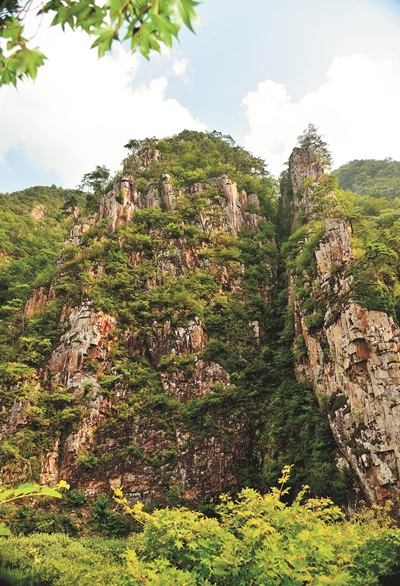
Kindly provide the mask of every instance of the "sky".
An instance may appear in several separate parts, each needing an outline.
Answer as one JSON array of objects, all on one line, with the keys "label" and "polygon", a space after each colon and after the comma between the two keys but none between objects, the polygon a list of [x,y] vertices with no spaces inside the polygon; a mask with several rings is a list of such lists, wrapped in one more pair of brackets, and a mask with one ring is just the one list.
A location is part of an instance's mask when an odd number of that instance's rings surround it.
[{"label": "sky", "polygon": [[127,151],[123,147],[130,139],[171,136],[184,129],[215,130],[231,135],[235,141],[266,161],[270,172],[278,178],[298,137],[309,123],[315,124],[332,152],[335,168],[357,158],[400,158],[400,0],[251,0],[204,0],[198,8],[201,24],[195,26],[196,34],[182,30],[179,43],[159,56],[155,53],[149,61],[119,45],[108,55],[98,60],[96,50],[90,50],[91,39],[85,34],[48,27],[45,20],[35,35],[35,42],[48,57],[35,82],[27,81],[16,87],[0,87],[0,194],[36,185],[78,186],[84,174],[101,164],[117,172]]}]

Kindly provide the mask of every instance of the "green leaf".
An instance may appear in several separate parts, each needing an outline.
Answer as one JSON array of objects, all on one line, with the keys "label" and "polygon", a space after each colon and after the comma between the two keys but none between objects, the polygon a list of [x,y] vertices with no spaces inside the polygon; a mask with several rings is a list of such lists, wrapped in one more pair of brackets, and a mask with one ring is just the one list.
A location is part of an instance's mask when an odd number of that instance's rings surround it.
[{"label": "green leaf", "polygon": [[177,10],[179,15],[186,27],[194,33],[193,25],[192,27],[192,22],[196,20],[197,14],[195,8],[200,3],[194,0],[177,0]]},{"label": "green leaf", "polygon": [[[130,40],[131,51],[139,50],[144,57],[148,58],[151,51],[161,52],[161,42],[171,48],[174,38],[178,38],[179,31],[183,23],[193,32],[193,23],[196,19],[196,7],[198,2],[191,0],[165,0],[161,1],[129,0],[110,0],[101,6],[97,5],[95,0],[49,0],[37,13],[37,17],[46,12],[53,15],[51,26],[60,26],[64,30],[67,25],[73,30],[80,28],[95,38],[92,47],[98,47],[99,58],[110,50],[114,41],[119,39],[119,30],[123,29],[126,40]],[[16,86],[18,81],[27,77],[35,80],[39,66],[43,65],[46,58],[38,48],[32,49],[28,47],[28,40],[23,37],[23,25],[18,11],[13,8],[7,18],[3,19],[3,25],[0,30],[0,38],[7,39],[7,51],[20,47],[14,54],[4,56],[0,47],[0,85],[9,84]]]},{"label": "green leaf", "polygon": [[98,53],[99,57],[103,57],[106,51],[110,51],[113,40],[118,40],[118,32],[114,28],[105,26],[100,28],[96,29],[96,34],[98,34],[98,38],[94,41],[91,48],[98,47]]},{"label": "green leaf", "polygon": [[7,72],[15,81],[24,77],[25,76],[34,79],[36,78],[38,68],[43,65],[46,58],[44,54],[37,49],[29,49],[25,47],[17,51],[6,60],[6,64],[5,71],[1,72],[3,77]]},{"label": "green leaf", "polygon": [[5,501],[8,497],[14,493],[14,489],[9,489],[5,490],[2,490],[0,493],[0,503]]},{"label": "green leaf", "polygon": [[45,486],[41,488],[41,494],[45,496],[48,496],[56,498],[62,498],[62,495],[56,490],[46,486]]},{"label": "green leaf", "polygon": [[6,525],[4,522],[0,522],[0,536],[4,537],[7,536],[11,536],[11,534],[10,530]]},{"label": "green leaf", "polygon": [[17,497],[24,495],[24,496],[30,494],[40,491],[40,486],[35,484],[26,483],[21,485],[17,488],[14,491],[14,495]]}]

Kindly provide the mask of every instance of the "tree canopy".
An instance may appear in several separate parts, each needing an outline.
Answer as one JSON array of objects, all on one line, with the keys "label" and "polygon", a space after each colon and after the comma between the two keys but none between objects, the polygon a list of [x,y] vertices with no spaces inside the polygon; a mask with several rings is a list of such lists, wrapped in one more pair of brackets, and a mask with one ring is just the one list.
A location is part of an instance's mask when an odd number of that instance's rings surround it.
[{"label": "tree canopy", "polygon": [[332,165],[332,157],[327,144],[323,139],[318,133],[318,129],[314,124],[309,123],[307,127],[302,134],[297,137],[298,144],[301,148],[310,149],[317,154],[321,162],[325,167],[330,168]]},{"label": "tree canopy", "polygon": [[30,0],[0,0],[0,86],[10,84],[16,86],[17,82],[26,78],[35,78],[39,67],[44,64],[46,57],[39,48],[31,46],[32,40],[25,33],[25,21],[28,14],[36,14],[39,27],[42,14],[50,14],[53,18],[51,26],[61,26],[64,31],[67,24],[73,30],[81,29],[95,39],[91,47],[97,47],[100,57],[110,50],[115,41],[129,41],[132,52],[139,50],[144,57],[148,58],[151,51],[160,52],[162,44],[171,47],[174,38],[178,38],[178,34],[183,24],[193,32],[193,24],[196,18],[197,0],[108,0],[101,6],[94,0],[50,0],[46,3],[41,3],[39,8]]}]

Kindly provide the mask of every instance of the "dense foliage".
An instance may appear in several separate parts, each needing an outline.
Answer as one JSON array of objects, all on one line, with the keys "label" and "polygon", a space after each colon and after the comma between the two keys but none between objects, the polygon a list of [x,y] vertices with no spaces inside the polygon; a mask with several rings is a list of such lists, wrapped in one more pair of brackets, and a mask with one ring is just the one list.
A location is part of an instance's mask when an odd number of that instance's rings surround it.
[{"label": "dense foliage", "polygon": [[71,201],[77,206],[82,206],[84,201],[81,191],[67,190],[53,186],[51,187],[32,187],[19,192],[0,194],[0,306],[20,297],[21,302],[26,302],[34,288],[48,283],[54,273],[62,242],[71,224]]},{"label": "dense foliage", "polygon": [[78,540],[63,534],[46,535],[37,533],[26,537],[12,537],[0,543],[0,553],[2,561],[0,568],[0,578],[12,586],[77,586],[91,585],[98,586],[135,583],[130,581],[131,574],[124,561],[124,555],[129,544],[121,540],[114,540],[102,538],[87,538]]},{"label": "dense foliage", "polygon": [[356,160],[345,165],[335,171],[339,184],[338,198],[341,209],[339,213],[350,223],[356,261],[351,270],[354,280],[354,291],[356,300],[369,309],[384,311],[394,315],[400,322],[400,264],[399,260],[400,248],[399,230],[400,224],[400,163],[389,159],[381,161],[371,160]]},{"label": "dense foliage", "polygon": [[[370,196],[338,188],[336,174],[325,175],[310,196],[314,207],[314,219],[302,217],[302,224],[288,239],[282,246],[289,267],[297,276],[297,286],[299,294],[308,297],[303,285],[310,290],[312,281],[316,278],[316,268],[314,251],[324,232],[324,225],[321,219],[323,215],[334,218],[344,219],[350,228],[355,261],[347,267],[347,275],[353,278],[352,298],[368,309],[384,311],[399,319],[400,271],[399,255],[400,251],[399,229],[400,211],[400,200],[395,189],[387,191],[384,180],[377,179],[377,189],[373,188]],[[326,300],[319,293],[308,299],[309,309],[315,311],[322,310],[327,301],[334,305],[335,299]],[[349,162],[349,170],[354,168]],[[346,166],[340,168],[345,171]],[[320,327],[324,323],[320,320]]]},{"label": "dense foliage", "polygon": [[[61,498],[61,494],[59,491],[46,486],[41,486],[33,484],[24,484],[14,488],[7,488],[0,485],[0,504],[3,506],[8,503],[17,501],[21,499],[25,499],[39,496]],[[3,520],[0,524],[0,536],[9,536],[11,533],[9,528]],[[64,481],[57,486],[58,489],[69,488],[69,485]]]},{"label": "dense foliage", "polygon": [[0,360],[0,364],[5,360],[14,361],[14,356],[8,355],[19,335],[29,327],[25,322],[23,309],[33,290],[48,285],[55,272],[62,242],[71,226],[71,215],[77,206],[83,206],[84,199],[80,191],[66,190],[54,187],[35,187],[10,194],[0,194],[0,325],[0,341],[3,350]]},{"label": "dense foliage", "polygon": [[[0,398],[3,409],[1,418],[4,421],[8,414],[8,410],[17,397],[22,401],[25,395],[37,391],[37,382],[36,369],[40,367],[49,356],[56,340],[59,336],[58,323],[61,305],[59,300],[53,300],[49,302],[43,312],[29,318],[25,314],[24,308],[34,289],[47,288],[56,271],[61,245],[71,226],[73,213],[83,207],[85,199],[80,191],[66,190],[54,186],[50,187],[33,187],[20,192],[0,195],[0,341],[2,350],[0,356]],[[0,458],[19,457],[18,437],[14,437],[12,441],[6,440],[0,449]],[[54,396],[51,400],[53,411],[56,405],[61,406],[60,397]],[[48,395],[42,399],[45,405],[49,399]],[[41,432],[45,437],[46,433],[43,428]],[[19,391],[16,398],[16,387]],[[66,397],[68,403],[71,397]]]},{"label": "dense foliage", "polygon": [[341,205],[343,217],[351,223],[353,247],[356,259],[353,266],[349,269],[354,278],[354,287],[355,299],[368,309],[385,311],[396,316],[399,321],[400,315],[398,311],[400,295],[400,263],[399,259],[400,251],[400,197],[378,197],[364,196],[350,192],[338,192],[338,198]]},{"label": "dense foliage", "polygon": [[377,507],[372,511],[366,511],[349,521],[345,520],[342,512],[328,499],[305,499],[306,487],[290,506],[283,502],[290,470],[287,466],[283,471],[280,486],[263,495],[252,489],[244,489],[235,500],[225,495],[216,509],[216,516],[211,518],[184,508],[167,508],[146,512],[140,503],[131,508],[127,505],[122,493],[117,490],[117,499],[142,527],[142,531],[126,541],[102,540],[91,538],[75,539],[62,535],[34,535],[27,537],[9,538],[7,543],[0,543],[0,575],[14,586],[30,585],[67,586],[94,585],[127,586],[176,584],[184,586],[217,585],[223,586],[274,585],[299,585],[378,586],[380,577],[389,575],[397,571],[400,552],[400,530],[392,528],[386,511]]},{"label": "dense foliage", "polygon": [[277,200],[276,196],[278,185],[269,173],[265,161],[253,155],[234,142],[231,136],[222,134],[216,131],[209,133],[186,130],[170,138],[159,140],[155,139],[131,140],[124,146],[129,150],[130,155],[124,162],[125,171],[131,171],[135,176],[140,165],[140,159],[137,155],[145,149],[158,149],[162,155],[160,161],[154,161],[148,168],[140,173],[141,180],[152,179],[164,173],[171,174],[173,185],[178,188],[203,182],[222,175],[227,174],[231,180],[236,181],[239,191],[243,189],[248,193],[255,193],[260,199],[262,210],[270,220],[274,220],[277,210]]},{"label": "dense foliage", "polygon": [[147,513],[140,504],[125,508],[144,526],[141,547],[137,552],[128,551],[128,564],[139,585],[143,576],[156,585],[164,573],[174,575],[177,584],[216,584],[230,586],[244,586],[249,584],[306,585],[332,584],[339,586],[360,584],[364,586],[378,584],[378,577],[397,569],[400,550],[400,535],[398,529],[390,529],[391,523],[382,510],[376,508],[376,515],[367,513],[350,522],[345,520],[342,512],[328,499],[304,499],[308,487],[304,488],[290,507],[281,500],[288,490],[285,486],[290,474],[290,465],[283,470],[279,488],[274,488],[263,496],[251,489],[243,489],[236,501],[225,495],[216,509],[218,518],[207,518],[200,514],[182,509],[177,511],[165,509]]}]

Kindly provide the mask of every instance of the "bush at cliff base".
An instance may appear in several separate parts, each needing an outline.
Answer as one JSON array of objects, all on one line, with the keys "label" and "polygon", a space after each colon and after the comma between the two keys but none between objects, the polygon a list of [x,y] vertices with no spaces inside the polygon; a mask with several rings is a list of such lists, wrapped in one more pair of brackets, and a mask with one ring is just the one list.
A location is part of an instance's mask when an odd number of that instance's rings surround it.
[{"label": "bush at cliff base", "polygon": [[15,586],[24,584],[64,586],[92,584],[115,586],[134,585],[169,586],[222,585],[226,586],[271,585],[379,585],[379,578],[395,573],[400,554],[400,531],[393,527],[386,509],[378,507],[367,509],[350,521],[345,519],[343,513],[328,498],[305,499],[306,487],[291,505],[285,503],[290,467],[286,467],[280,480],[281,485],[263,496],[253,489],[244,489],[235,500],[225,495],[216,509],[217,517],[211,518],[185,508],[157,509],[149,514],[140,503],[129,507],[122,491],[116,490],[116,498],[144,529],[129,540],[73,539],[63,535],[34,535],[22,538],[10,538],[0,546],[3,574]]}]

